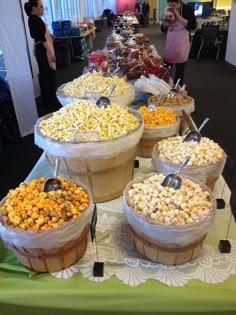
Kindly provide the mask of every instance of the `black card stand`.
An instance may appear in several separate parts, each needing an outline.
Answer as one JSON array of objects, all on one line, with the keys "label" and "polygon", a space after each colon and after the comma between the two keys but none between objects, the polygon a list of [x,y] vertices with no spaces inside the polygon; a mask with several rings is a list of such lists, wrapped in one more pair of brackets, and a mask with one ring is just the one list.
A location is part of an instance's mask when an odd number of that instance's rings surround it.
[{"label": "black card stand", "polygon": [[[219,251],[222,253],[230,253],[231,251],[231,245],[229,239],[228,241],[228,236],[231,224],[232,218],[233,216],[236,223],[236,193],[233,188],[232,190],[231,188],[231,193],[230,202],[229,202],[231,210],[231,214],[230,217],[226,234],[226,238],[224,240],[220,240],[219,243],[218,248],[219,246]],[[234,174],[231,174],[230,177],[232,180],[232,175]],[[232,169],[233,171],[233,168]]]},{"label": "black card stand", "polygon": [[219,243],[218,247],[220,252],[223,253],[230,253],[231,249],[231,245],[229,239],[228,241],[228,236],[231,223],[233,214],[231,213],[229,222],[226,234],[226,238],[224,240],[220,240]]},{"label": "black card stand", "polygon": [[104,264],[103,262],[99,262],[98,256],[98,252],[96,240],[96,233],[97,215],[97,207],[95,203],[90,227],[90,231],[92,243],[95,239],[95,243],[97,260],[94,264],[93,269],[93,276],[96,277],[103,277],[104,275]]},{"label": "black card stand", "polygon": [[134,168],[139,168],[139,160],[135,160],[134,163]]}]

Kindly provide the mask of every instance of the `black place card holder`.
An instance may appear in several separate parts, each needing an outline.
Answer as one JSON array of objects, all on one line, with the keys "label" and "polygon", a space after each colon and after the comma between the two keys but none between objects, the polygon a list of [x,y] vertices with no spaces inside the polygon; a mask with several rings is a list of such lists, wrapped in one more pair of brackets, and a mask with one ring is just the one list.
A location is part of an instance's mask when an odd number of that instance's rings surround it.
[{"label": "black place card holder", "polygon": [[231,191],[231,193],[230,202],[229,202],[231,209],[231,211],[235,221],[236,223],[236,192],[233,188]]},{"label": "black place card holder", "polygon": [[97,215],[97,206],[95,203],[93,212],[90,227],[90,231],[92,243],[95,239],[96,253],[97,257],[97,261],[95,263],[94,261],[93,272],[93,276],[96,277],[103,277],[104,275],[104,263],[98,261],[98,252],[96,240],[96,233]]},{"label": "black place card holder", "polygon": [[135,160],[134,163],[134,168],[139,168],[139,160]]},{"label": "black place card holder", "polygon": [[217,197],[216,202],[217,209],[225,209],[225,203],[224,199],[220,198],[218,198]]},{"label": "black place card holder", "polygon": [[90,226],[90,231],[92,243],[94,241],[96,233],[97,215],[97,207],[95,203],[93,212]]}]

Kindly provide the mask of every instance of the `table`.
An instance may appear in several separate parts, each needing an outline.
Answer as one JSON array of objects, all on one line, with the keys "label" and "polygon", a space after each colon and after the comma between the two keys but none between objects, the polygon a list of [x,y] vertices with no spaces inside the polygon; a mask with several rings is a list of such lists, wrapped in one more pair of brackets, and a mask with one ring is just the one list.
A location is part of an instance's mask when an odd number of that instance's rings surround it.
[{"label": "table", "polygon": [[[26,315],[34,313],[35,315],[68,314],[115,314],[155,314],[168,312],[168,314],[209,314],[213,315],[236,314],[236,275],[229,276],[223,283],[205,283],[198,280],[191,280],[183,286],[174,287],[165,285],[158,281],[151,279],[137,286],[133,287],[124,284],[114,276],[104,281],[98,282],[91,281],[78,273],[68,279],[58,279],[48,274],[36,274],[27,270],[18,263],[11,251],[2,251],[0,246],[0,314],[22,314]],[[230,211],[226,209],[217,211],[217,229],[213,229],[208,241],[217,243],[219,239],[225,237],[225,226],[222,222],[228,222]],[[25,181],[29,181],[33,178],[44,175],[51,176],[52,172],[43,154]],[[234,222],[231,223],[229,238],[236,240],[236,231]],[[215,192],[218,196],[222,194],[222,183],[218,183]],[[98,208],[111,206],[113,201],[102,204],[98,204]],[[223,190],[223,197],[228,199],[228,190]],[[148,159],[140,159],[140,163],[145,163]],[[214,267],[209,264],[209,270],[213,271]],[[236,262],[236,250],[233,257]],[[139,168],[134,171],[139,173]],[[209,263],[206,259],[205,264]]]},{"label": "table", "polygon": [[133,14],[133,15],[128,14],[124,13],[123,16],[123,21],[125,18],[130,25],[139,24],[139,22],[136,16],[136,15]]},{"label": "table", "polygon": [[206,23],[210,23],[212,24],[219,25],[220,22],[223,22],[223,17],[212,16],[212,17],[201,18],[197,18],[197,29],[201,29],[201,26]]}]

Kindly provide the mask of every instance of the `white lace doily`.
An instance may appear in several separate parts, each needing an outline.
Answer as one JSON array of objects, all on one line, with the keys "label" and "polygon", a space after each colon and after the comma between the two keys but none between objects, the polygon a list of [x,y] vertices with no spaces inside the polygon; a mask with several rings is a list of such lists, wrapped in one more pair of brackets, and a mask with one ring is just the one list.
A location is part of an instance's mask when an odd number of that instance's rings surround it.
[{"label": "white lace doily", "polygon": [[236,275],[236,241],[230,239],[231,251],[229,254],[221,254],[217,248],[204,244],[198,258],[188,263],[176,266],[168,266],[152,262],[146,260],[137,252],[133,246],[129,230],[125,219],[122,214],[104,212],[103,214],[98,217],[96,239],[98,254],[98,260],[104,263],[104,277],[93,277],[93,266],[95,261],[97,261],[96,247],[94,243],[89,242],[85,255],[81,260],[72,266],[62,271],[51,273],[55,278],[69,278],[79,272],[86,278],[92,281],[101,282],[113,276],[115,276],[125,284],[131,286],[136,286],[147,281],[149,279],[155,279],[168,286],[182,286],[192,279],[198,279],[206,283],[219,283],[224,281],[231,275]]}]

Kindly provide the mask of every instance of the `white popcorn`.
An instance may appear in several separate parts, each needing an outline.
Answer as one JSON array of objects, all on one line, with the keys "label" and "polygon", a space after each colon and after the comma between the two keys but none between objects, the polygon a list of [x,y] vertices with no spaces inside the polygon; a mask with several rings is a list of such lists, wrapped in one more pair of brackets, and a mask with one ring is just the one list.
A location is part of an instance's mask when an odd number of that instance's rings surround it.
[{"label": "white popcorn", "polygon": [[[140,182],[133,183],[127,193],[127,201],[131,208],[137,211],[141,211],[146,216],[159,224],[174,224],[178,225],[189,224],[201,221],[208,217],[212,210],[212,204],[209,192],[204,190],[200,185],[185,177],[181,176],[182,182],[180,189],[176,190],[167,186],[158,185],[157,183],[162,183],[165,176],[164,174],[156,174],[144,179]],[[154,190],[156,194],[153,194]]]},{"label": "white popcorn", "polygon": [[200,143],[192,141],[188,142],[184,142],[184,137],[177,136],[175,137],[171,137],[162,140],[158,142],[158,146],[154,147],[153,154],[154,157],[157,157],[166,162],[177,164],[181,164],[183,160],[186,156],[190,156],[190,159],[188,163],[187,167],[196,166],[201,166],[212,165],[220,161],[225,155],[223,150],[218,144],[206,137],[202,137]]},{"label": "white popcorn", "polygon": [[97,72],[92,73],[87,73],[79,77],[68,83],[63,87],[61,91],[63,95],[70,96],[78,97],[83,96],[85,92],[95,92],[99,93],[104,96],[108,96],[110,89],[113,84],[116,84],[116,87],[112,95],[119,95],[124,93],[128,91],[132,88],[132,85],[128,83],[125,79],[117,76],[107,77],[103,76],[102,74]]}]

